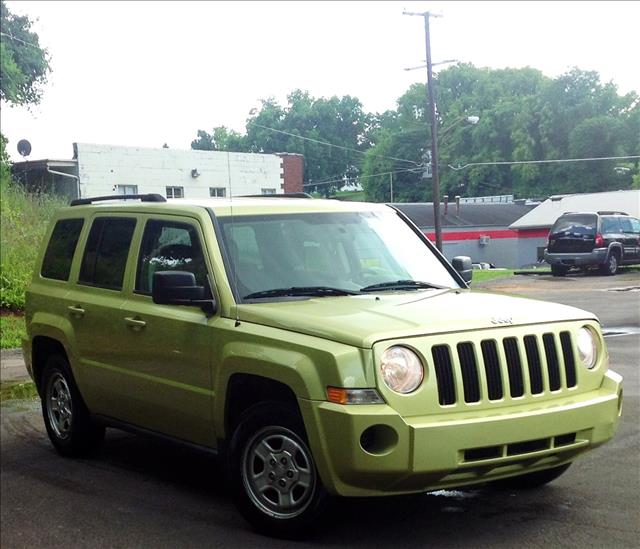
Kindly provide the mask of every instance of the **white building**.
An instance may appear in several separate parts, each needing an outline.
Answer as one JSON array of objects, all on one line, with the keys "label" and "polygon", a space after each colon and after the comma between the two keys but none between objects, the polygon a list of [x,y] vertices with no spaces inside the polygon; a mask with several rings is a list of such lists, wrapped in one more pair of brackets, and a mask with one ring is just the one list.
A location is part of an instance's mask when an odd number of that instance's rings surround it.
[{"label": "white building", "polygon": [[284,192],[302,192],[303,157],[295,153],[261,154],[135,147],[74,143],[74,158],[70,160],[41,160],[20,162],[13,165],[14,177],[29,187],[65,195],[71,198],[125,194],[139,194],[156,193],[171,198],[196,198],[234,196],[252,194],[280,194]]}]

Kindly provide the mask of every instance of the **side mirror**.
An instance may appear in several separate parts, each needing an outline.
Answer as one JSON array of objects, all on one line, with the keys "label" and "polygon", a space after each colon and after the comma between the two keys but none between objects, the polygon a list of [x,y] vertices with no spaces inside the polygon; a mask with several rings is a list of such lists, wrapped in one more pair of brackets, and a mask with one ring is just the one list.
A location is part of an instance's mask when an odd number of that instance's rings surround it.
[{"label": "side mirror", "polygon": [[152,292],[152,296],[153,302],[157,304],[201,306],[205,312],[215,314],[215,301],[211,298],[207,298],[207,293],[204,286],[197,286],[194,274],[190,272],[182,271],[163,271],[154,273],[153,277]]},{"label": "side mirror", "polygon": [[473,273],[473,269],[472,265],[471,258],[467,256],[457,256],[453,258],[452,263],[453,267],[467,283],[471,282]]}]

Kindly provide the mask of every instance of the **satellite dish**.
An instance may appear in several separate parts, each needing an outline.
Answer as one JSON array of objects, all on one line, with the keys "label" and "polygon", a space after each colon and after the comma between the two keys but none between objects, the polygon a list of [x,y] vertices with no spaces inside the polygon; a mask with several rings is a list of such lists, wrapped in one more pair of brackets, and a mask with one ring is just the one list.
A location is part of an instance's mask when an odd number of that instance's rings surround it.
[{"label": "satellite dish", "polygon": [[24,157],[26,157],[30,154],[32,149],[31,145],[29,141],[25,139],[21,139],[17,144],[17,149],[20,155]]}]

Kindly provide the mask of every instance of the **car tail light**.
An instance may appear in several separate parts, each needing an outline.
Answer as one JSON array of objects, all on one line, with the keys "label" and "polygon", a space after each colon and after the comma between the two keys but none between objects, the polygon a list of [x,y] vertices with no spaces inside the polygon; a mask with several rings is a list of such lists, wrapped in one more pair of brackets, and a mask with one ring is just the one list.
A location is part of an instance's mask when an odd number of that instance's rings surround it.
[{"label": "car tail light", "polygon": [[602,235],[598,233],[595,238],[595,246],[598,247],[604,247],[605,245],[604,239]]}]

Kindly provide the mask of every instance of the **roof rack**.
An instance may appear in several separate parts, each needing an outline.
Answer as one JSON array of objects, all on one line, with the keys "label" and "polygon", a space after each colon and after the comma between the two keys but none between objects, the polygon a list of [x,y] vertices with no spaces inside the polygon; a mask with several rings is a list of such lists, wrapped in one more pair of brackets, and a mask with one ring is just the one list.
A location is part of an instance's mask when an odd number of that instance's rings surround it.
[{"label": "roof rack", "polygon": [[84,198],[74,199],[70,202],[70,206],[88,205],[95,202],[115,200],[129,200],[138,199],[144,202],[167,202],[166,198],[159,194],[152,193],[148,194],[139,194],[117,195],[102,196],[89,198]]},{"label": "roof rack", "polygon": [[628,216],[629,214],[625,212],[619,211],[598,211],[597,213],[600,215],[623,215]]},{"label": "roof rack", "polygon": [[302,192],[294,192],[290,193],[268,194],[242,195],[238,197],[245,198],[300,198],[311,199],[313,198],[310,194]]}]

